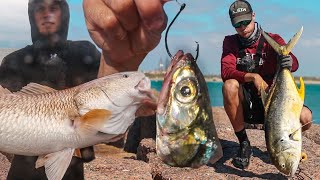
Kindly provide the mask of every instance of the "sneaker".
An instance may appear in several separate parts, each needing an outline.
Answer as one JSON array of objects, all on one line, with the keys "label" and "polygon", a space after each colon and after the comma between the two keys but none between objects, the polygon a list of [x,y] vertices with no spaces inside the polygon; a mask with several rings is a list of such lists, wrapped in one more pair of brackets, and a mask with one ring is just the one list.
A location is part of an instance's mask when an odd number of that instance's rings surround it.
[{"label": "sneaker", "polygon": [[232,161],[233,165],[238,168],[243,169],[247,169],[249,165],[251,156],[252,154],[252,149],[249,141],[244,141],[240,144],[240,148],[237,155]]}]

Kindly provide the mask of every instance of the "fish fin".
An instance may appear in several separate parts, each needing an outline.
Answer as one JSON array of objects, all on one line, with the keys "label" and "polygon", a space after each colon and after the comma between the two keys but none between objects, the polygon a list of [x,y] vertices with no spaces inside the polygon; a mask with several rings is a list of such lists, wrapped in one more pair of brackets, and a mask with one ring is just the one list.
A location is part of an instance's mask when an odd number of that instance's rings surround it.
[{"label": "fish fin", "polygon": [[300,88],[298,89],[297,87],[298,93],[302,101],[304,101],[305,97],[305,85],[302,77],[300,77]]},{"label": "fish fin", "polygon": [[266,40],[275,51],[280,55],[288,55],[291,51],[292,49],[298,41],[301,36],[301,35],[303,31],[303,27],[302,27],[299,32],[296,33],[293,37],[286,45],[282,46],[279,44],[266,33],[263,31],[262,30],[262,34]]},{"label": "fish fin", "polygon": [[98,133],[101,128],[105,123],[111,116],[112,115],[111,111],[103,109],[95,109],[91,110],[79,118],[80,119],[75,121],[76,125],[74,126],[84,135],[90,135]]},{"label": "fish fin", "polygon": [[307,161],[308,158],[306,153],[305,152],[301,152],[301,156],[300,161],[302,162]]},{"label": "fish fin", "polygon": [[303,30],[303,25],[301,28],[293,37],[285,46],[285,48],[288,55],[290,53],[292,49],[298,41],[302,34]]},{"label": "fish fin", "polygon": [[262,34],[266,40],[270,45],[278,54],[283,55],[283,50],[285,47],[286,46],[282,46],[279,44],[272,38],[266,33],[263,31],[262,30]]},{"label": "fish fin", "polygon": [[58,91],[50,87],[42,85],[35,83],[30,83],[25,86],[19,91],[14,94],[25,94],[29,95],[40,94],[52,92],[56,91]]},{"label": "fish fin", "polygon": [[261,90],[260,88],[261,93],[260,91],[261,95],[261,99],[264,107],[266,106],[267,97],[267,93],[265,92],[264,83],[261,84]]},{"label": "fish fin", "polygon": [[50,180],[61,180],[63,177],[67,169],[70,164],[74,151],[74,149],[72,148],[66,148],[64,150],[49,154],[45,156],[39,156],[38,160],[36,162],[36,168],[38,168],[44,166],[47,177]]},{"label": "fish fin", "polygon": [[0,85],[0,94],[12,94],[12,92],[6,88],[5,88]]}]

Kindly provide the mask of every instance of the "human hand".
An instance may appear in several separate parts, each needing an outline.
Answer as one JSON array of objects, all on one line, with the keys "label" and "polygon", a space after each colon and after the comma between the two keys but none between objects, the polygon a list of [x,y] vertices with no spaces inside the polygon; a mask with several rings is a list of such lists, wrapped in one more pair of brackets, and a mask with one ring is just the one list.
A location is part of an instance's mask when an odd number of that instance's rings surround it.
[{"label": "human hand", "polygon": [[144,0],[84,0],[83,5],[86,23],[90,35],[93,40],[102,50],[102,54],[101,63],[99,71],[99,76],[102,76],[123,71],[133,71],[137,70],[142,61],[149,52],[157,46],[161,38],[161,34],[166,27],[167,23],[167,17],[163,9],[164,3],[170,0],[148,0],[148,3]]},{"label": "human hand", "polygon": [[254,79],[253,82],[258,91],[258,95],[260,95],[261,91],[261,90],[265,90],[265,92],[268,88],[268,85],[263,79],[260,75],[255,73],[254,75]]},{"label": "human hand", "polygon": [[289,55],[283,56],[285,55],[279,55],[278,58],[278,62],[280,66],[280,68],[288,68],[291,72],[293,60],[291,56]]}]

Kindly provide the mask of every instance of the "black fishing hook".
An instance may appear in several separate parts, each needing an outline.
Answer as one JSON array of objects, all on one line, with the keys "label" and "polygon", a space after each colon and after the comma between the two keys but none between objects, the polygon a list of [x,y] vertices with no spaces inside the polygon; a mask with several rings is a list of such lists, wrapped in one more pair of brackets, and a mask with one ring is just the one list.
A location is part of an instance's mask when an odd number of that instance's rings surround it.
[{"label": "black fishing hook", "polygon": [[[182,4],[178,2],[178,0],[175,1],[181,6],[179,11],[169,25],[165,34],[165,46],[168,54],[170,58],[172,58],[172,54],[170,52],[168,47],[167,38],[169,30],[176,19],[185,7],[187,5],[184,3]],[[197,52],[195,60],[197,60],[199,55],[199,44],[200,43],[196,42],[197,43],[197,47],[196,52]]]}]

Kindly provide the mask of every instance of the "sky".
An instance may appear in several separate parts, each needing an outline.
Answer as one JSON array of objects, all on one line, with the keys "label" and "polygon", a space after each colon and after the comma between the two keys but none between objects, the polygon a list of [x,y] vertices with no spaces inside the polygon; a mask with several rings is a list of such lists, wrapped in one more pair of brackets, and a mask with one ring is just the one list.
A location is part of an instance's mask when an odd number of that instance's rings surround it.
[{"label": "sky", "polygon": [[[195,41],[199,42],[200,46],[200,54],[197,62],[204,75],[216,75],[220,74],[220,61],[224,36],[237,33],[231,25],[228,13],[228,9],[233,0],[179,0],[180,3],[186,3],[186,7],[172,26],[168,35],[168,45],[171,53],[173,54],[180,49],[185,52],[189,52],[195,55],[196,46]],[[311,76],[320,77],[320,58],[317,57],[320,49],[320,18],[316,7],[320,7],[320,1],[313,0],[303,1],[303,3],[299,0],[249,0],[256,15],[256,20],[262,27],[265,31],[279,34],[287,42],[303,25],[304,31],[299,41],[292,51],[298,59],[300,66],[295,76]],[[22,48],[31,43],[30,28],[27,12],[27,8],[28,0],[12,0],[8,1],[1,1],[0,6],[0,48]],[[68,40],[87,40],[92,41],[87,31],[84,20],[81,0],[68,0],[70,8],[71,15]],[[159,61],[165,62],[169,58],[166,52],[164,41],[164,31],[160,44],[151,52],[150,52],[141,65],[139,70],[143,71],[147,71],[159,68]],[[169,24],[181,7],[174,0],[165,4],[164,8],[167,14]]]}]

